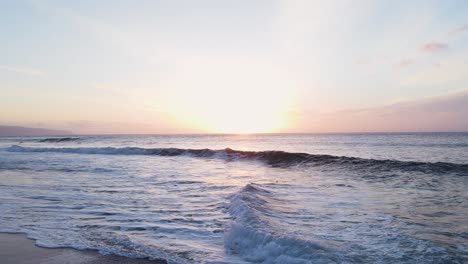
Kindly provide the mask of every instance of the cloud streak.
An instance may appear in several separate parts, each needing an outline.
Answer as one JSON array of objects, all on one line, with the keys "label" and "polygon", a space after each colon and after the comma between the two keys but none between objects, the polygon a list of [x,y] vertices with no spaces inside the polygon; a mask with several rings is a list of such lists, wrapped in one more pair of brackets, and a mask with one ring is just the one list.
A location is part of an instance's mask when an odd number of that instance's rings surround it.
[{"label": "cloud streak", "polygon": [[411,132],[452,131],[468,131],[468,122],[465,121],[468,114],[468,89],[460,92],[448,95],[401,102],[385,106],[363,109],[348,110],[329,113],[324,113],[314,114],[310,113],[297,116],[303,124],[308,126],[300,129],[310,132]]},{"label": "cloud streak", "polygon": [[12,72],[14,72],[30,76],[38,77],[42,77],[46,75],[47,74],[43,71],[40,71],[40,70],[23,67],[19,67],[6,65],[0,65],[0,70],[4,70]]},{"label": "cloud streak", "polygon": [[468,24],[466,25],[464,25],[457,29],[458,32],[461,32],[468,31]]},{"label": "cloud streak", "polygon": [[397,66],[402,67],[406,67],[414,63],[414,60],[412,59],[404,59],[400,61],[397,65]]},{"label": "cloud streak", "polygon": [[464,25],[463,25],[459,27],[454,30],[453,30],[448,34],[451,36],[461,34],[468,31],[468,24]]},{"label": "cloud streak", "polygon": [[424,52],[434,53],[442,51],[448,49],[448,44],[440,42],[430,42],[423,45],[422,44],[421,50]]}]

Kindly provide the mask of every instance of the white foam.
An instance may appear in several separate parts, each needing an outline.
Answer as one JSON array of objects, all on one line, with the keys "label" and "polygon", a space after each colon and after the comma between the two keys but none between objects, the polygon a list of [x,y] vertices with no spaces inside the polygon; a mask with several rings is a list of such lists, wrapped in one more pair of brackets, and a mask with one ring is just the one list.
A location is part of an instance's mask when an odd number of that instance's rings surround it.
[{"label": "white foam", "polygon": [[248,184],[240,191],[232,196],[229,211],[234,219],[226,229],[225,234],[225,247],[228,252],[232,254],[237,254],[247,261],[276,264],[283,263],[299,264],[314,263],[333,263],[341,261],[341,257],[337,254],[322,246],[315,242],[301,239],[282,233],[282,230],[274,230],[271,222],[266,222],[263,217],[260,206],[267,207],[268,205],[266,197],[262,197],[262,192],[267,192],[261,189],[258,185]]}]

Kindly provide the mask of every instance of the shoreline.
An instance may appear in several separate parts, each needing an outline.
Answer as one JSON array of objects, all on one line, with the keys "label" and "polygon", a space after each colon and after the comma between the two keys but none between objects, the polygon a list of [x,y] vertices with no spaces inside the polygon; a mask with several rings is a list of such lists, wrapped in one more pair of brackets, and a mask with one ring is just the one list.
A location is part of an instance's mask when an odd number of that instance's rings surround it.
[{"label": "shoreline", "polygon": [[27,238],[25,233],[0,233],[0,262],[7,264],[112,264],[163,264],[167,262],[163,260],[133,259],[126,257],[114,255],[101,255],[97,250],[78,250],[71,248],[48,248],[37,246],[35,240]]}]

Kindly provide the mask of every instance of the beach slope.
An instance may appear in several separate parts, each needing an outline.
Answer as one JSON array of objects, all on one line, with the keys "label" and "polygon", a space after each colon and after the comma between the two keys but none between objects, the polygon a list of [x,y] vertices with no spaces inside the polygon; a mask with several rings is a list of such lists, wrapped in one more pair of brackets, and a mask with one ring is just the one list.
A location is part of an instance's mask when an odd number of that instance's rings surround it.
[{"label": "beach slope", "polygon": [[166,263],[163,261],[153,261],[141,259],[132,259],[124,257],[112,255],[102,255],[95,251],[88,250],[83,251],[66,248],[52,249],[39,247],[35,245],[35,241],[27,238],[22,234],[16,234],[0,233],[0,263],[7,264],[112,264],[157,264]]}]

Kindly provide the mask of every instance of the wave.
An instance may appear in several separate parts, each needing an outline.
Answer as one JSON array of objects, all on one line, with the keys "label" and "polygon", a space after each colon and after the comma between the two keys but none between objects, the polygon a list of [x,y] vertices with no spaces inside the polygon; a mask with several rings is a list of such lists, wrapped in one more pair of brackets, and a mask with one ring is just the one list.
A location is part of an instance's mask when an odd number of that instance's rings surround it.
[{"label": "wave", "polygon": [[362,169],[376,171],[389,171],[393,170],[414,171],[439,174],[448,173],[459,173],[464,175],[468,175],[468,164],[460,164],[444,162],[427,162],[409,161],[368,159],[353,157],[316,154],[298,153],[279,151],[244,151],[227,148],[223,150],[201,149],[160,148],[121,147],[123,148],[110,147],[62,148],[44,148],[26,147],[14,145],[5,149],[10,152],[54,152],[63,153],[86,154],[123,155],[145,155],[168,156],[187,156],[205,158],[218,158],[228,160],[258,160],[275,167],[287,167],[300,165],[321,166],[342,166],[348,168]]},{"label": "wave", "polygon": [[39,142],[44,143],[60,143],[65,142],[78,141],[82,139],[78,137],[59,137],[57,138],[47,138],[39,140]]},{"label": "wave", "polygon": [[226,228],[224,233],[225,237],[225,248],[227,252],[238,255],[249,262],[260,263],[310,263],[311,259],[318,263],[341,263],[345,260],[343,254],[333,249],[324,246],[317,242],[303,239],[288,234],[275,227],[274,221],[267,216],[274,214],[274,210],[270,207],[270,203],[282,203],[279,199],[275,198],[273,194],[263,188],[258,184],[248,184],[238,192],[231,196],[228,210],[233,220]]}]

